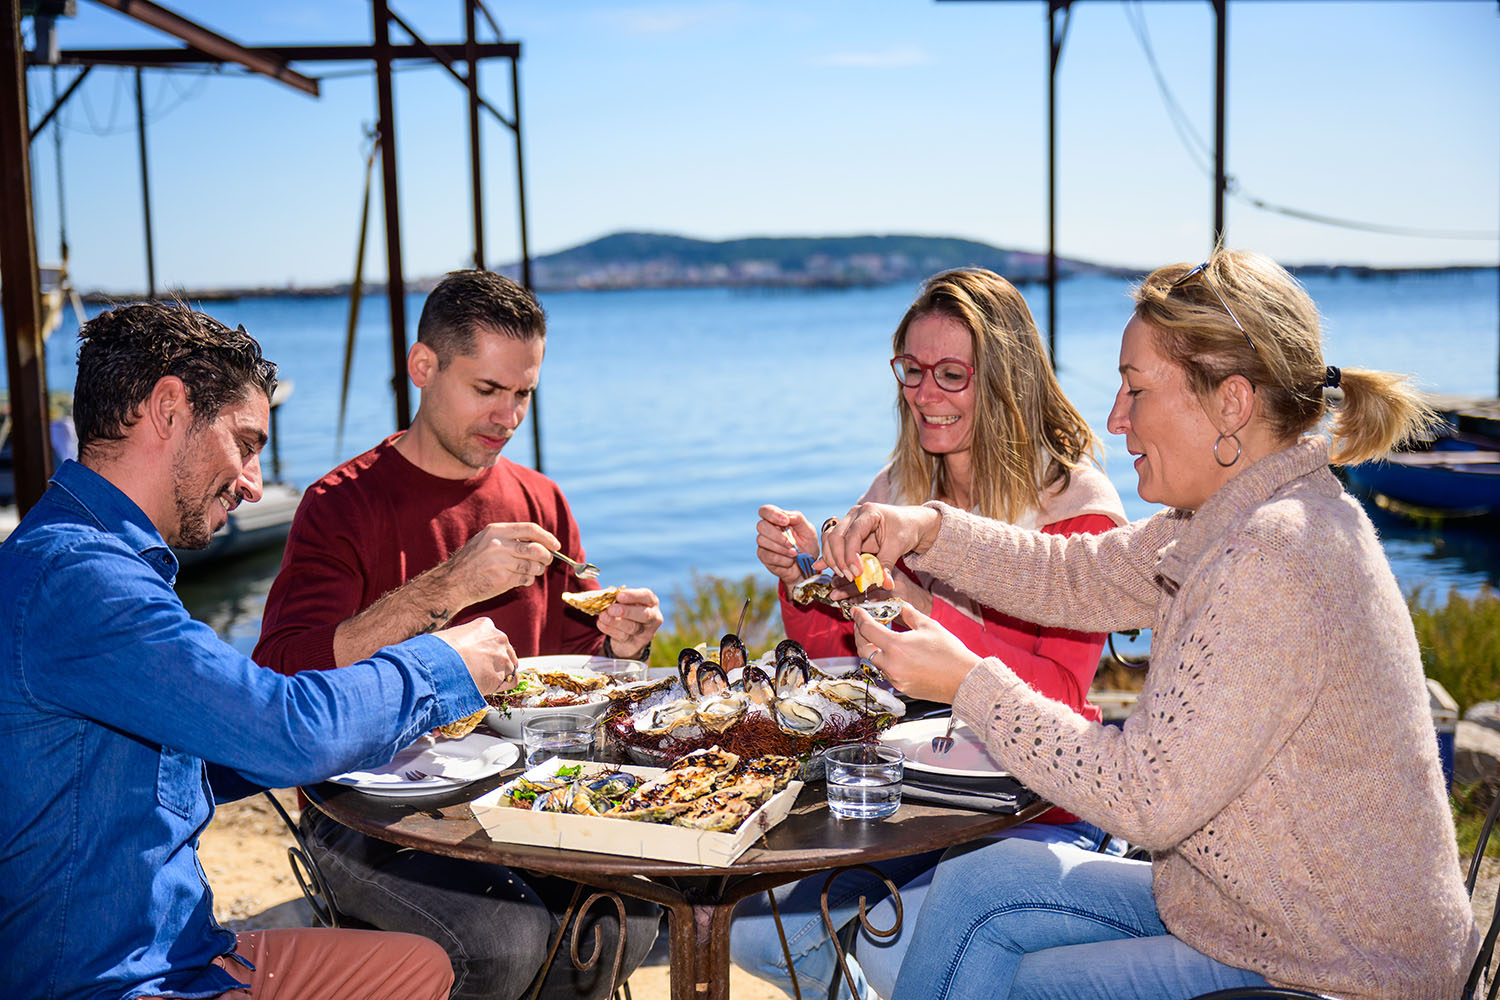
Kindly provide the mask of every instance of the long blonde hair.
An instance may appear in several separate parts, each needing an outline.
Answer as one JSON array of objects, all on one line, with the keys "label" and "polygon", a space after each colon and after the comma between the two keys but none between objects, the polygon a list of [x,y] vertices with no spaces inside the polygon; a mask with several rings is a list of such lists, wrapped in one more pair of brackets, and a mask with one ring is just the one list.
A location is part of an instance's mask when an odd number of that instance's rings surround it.
[{"label": "long blonde hair", "polygon": [[[1013,522],[1040,505],[1040,493],[1059,482],[1065,483],[1084,457],[1097,458],[1098,441],[1086,421],[1061,391],[1026,303],[1014,286],[998,275],[985,269],[965,268],[942,272],[926,280],[893,335],[893,353],[905,354],[907,333],[914,320],[934,314],[953,318],[969,330],[973,346],[975,401],[971,446],[972,502],[982,516]],[[945,456],[929,454],[920,445],[918,429],[898,386],[899,431],[892,457],[892,485],[896,502],[913,504],[936,498],[954,498]]]},{"label": "long blonde hair", "polygon": [[[1185,371],[1190,388],[1204,397],[1230,375],[1241,374],[1255,386],[1263,414],[1275,435],[1287,443],[1317,426],[1331,407],[1323,388],[1328,370],[1323,361],[1320,324],[1316,306],[1298,281],[1276,262],[1260,254],[1219,249],[1206,262],[1203,272],[1172,287],[1191,271],[1189,264],[1172,264],[1153,271],[1133,292],[1136,315],[1153,328],[1159,351]],[[1427,431],[1438,421],[1434,413],[1411,385],[1408,376],[1373,370],[1342,368],[1338,376],[1343,401],[1334,409],[1329,431],[1333,438],[1332,461],[1350,465],[1370,459]]]}]

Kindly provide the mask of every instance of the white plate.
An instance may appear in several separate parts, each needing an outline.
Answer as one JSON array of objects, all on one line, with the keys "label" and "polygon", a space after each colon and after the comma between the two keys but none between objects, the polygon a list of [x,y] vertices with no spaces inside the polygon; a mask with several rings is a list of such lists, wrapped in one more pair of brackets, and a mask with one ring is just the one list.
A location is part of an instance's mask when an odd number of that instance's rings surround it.
[{"label": "white plate", "polygon": [[[394,797],[424,796],[449,791],[504,770],[519,758],[519,750],[515,745],[484,733],[472,732],[459,739],[435,738],[429,733],[401,751],[387,764],[365,770],[350,772],[329,778],[330,782],[352,787],[371,795]],[[405,779],[404,774],[413,770],[423,771],[427,776],[414,780]]]},{"label": "white plate", "polygon": [[[556,714],[573,713],[586,715],[597,720],[608,707],[608,700],[599,694],[597,701],[584,704],[541,708],[511,708],[508,713],[492,708],[485,716],[485,725],[506,738],[518,740],[523,738],[522,728],[527,720]],[[538,671],[577,670],[586,668],[602,674],[611,674],[621,667],[640,667],[640,661],[615,659],[585,654],[557,654],[522,658],[518,662],[518,668]]]},{"label": "white plate", "polygon": [[895,725],[880,735],[879,742],[901,749],[906,757],[905,767],[913,770],[955,776],[988,777],[1009,774],[987,754],[981,739],[961,721],[957,724],[952,734],[955,746],[947,755],[940,755],[930,747],[932,739],[943,735],[949,721],[948,716],[911,721]]}]

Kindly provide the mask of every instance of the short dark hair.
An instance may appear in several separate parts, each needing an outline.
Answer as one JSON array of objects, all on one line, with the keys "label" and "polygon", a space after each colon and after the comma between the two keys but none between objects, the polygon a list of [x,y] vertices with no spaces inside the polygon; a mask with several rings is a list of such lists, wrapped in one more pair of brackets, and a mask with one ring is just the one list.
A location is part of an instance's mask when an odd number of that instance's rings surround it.
[{"label": "short dark hair", "polygon": [[470,269],[450,272],[429,294],[419,319],[417,340],[436,352],[440,366],[445,366],[452,357],[473,352],[476,331],[481,328],[522,341],[544,339],[546,318],[541,305],[530,291],[505,276],[490,271]]},{"label": "short dark hair", "polygon": [[126,430],[140,418],[139,410],[162,377],[175,376],[183,380],[195,428],[216,418],[221,409],[255,387],[269,398],[275,389],[277,366],[262,357],[260,345],[241,327],[233,330],[209,316],[179,303],[150,302],[114,308],[85,323],[80,330],[73,416],[81,453],[92,445],[124,439]]}]

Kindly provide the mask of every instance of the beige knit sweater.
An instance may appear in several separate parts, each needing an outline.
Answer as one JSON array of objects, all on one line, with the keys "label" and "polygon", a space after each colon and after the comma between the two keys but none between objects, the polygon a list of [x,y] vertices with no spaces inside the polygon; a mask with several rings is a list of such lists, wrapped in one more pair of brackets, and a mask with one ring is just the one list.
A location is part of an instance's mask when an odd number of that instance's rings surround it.
[{"label": "beige knit sweater", "polygon": [[1018,777],[1051,801],[1153,853],[1153,894],[1164,924],[1182,941],[1223,963],[1256,971],[1272,982],[1346,997],[1451,1000],[1460,990],[1479,940],[1464,890],[1413,626],[1370,522],[1328,470],[1328,441],[1310,437],[1243,470],[1195,512],[1170,510],[1102,535],[1063,537],[1027,531],[937,504],[944,518],[936,545],[908,563],[944,578],[985,603],[1042,624],[1094,631],[1152,627],[1152,659],[1139,704],[1121,730],[1091,723],[1031,690],[997,659],[983,659],[958,690],[954,709]]}]

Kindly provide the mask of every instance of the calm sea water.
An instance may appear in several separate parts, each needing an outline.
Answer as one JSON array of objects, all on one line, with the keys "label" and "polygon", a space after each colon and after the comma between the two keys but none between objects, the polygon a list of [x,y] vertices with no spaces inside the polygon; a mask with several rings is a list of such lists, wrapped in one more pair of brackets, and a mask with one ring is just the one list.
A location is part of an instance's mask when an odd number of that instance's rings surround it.
[{"label": "calm sea water", "polygon": [[[544,296],[550,332],[539,403],[544,471],[562,485],[581,524],[589,558],[604,568],[603,582],[654,588],[669,606],[695,573],[734,577],[762,571],[754,556],[755,509],[766,501],[803,511],[815,522],[846,510],[884,462],[894,438],[896,390],[886,363],[890,333],[916,290],[908,285],[866,289],[750,292],[711,289],[557,293]],[[1309,277],[1307,287],[1323,311],[1329,363],[1410,372],[1427,389],[1457,395],[1495,396],[1499,363],[1496,273],[1491,271],[1389,278]],[[289,298],[210,303],[206,310],[255,334],[296,390],[277,415],[282,477],[302,486],[394,430],[385,299],[371,296],[363,302],[344,445],[335,441],[347,300]],[[1060,287],[1058,356],[1062,386],[1106,441],[1107,469],[1135,519],[1156,509],[1139,500],[1124,443],[1101,432],[1117,383],[1118,337],[1129,310],[1126,281],[1088,277]],[[1378,524],[1402,585],[1438,593],[1500,582],[1500,532],[1475,523],[1436,532],[1381,515]],[[254,644],[265,593],[279,563],[273,553],[224,566],[182,588],[192,610],[244,650]],[[54,385],[72,384],[72,332],[63,329],[52,339],[50,378]],[[506,451],[525,465],[535,460],[528,425]],[[1046,288],[1022,289],[1036,315],[1045,316]],[[422,299],[414,295],[406,307],[414,325]]]}]

